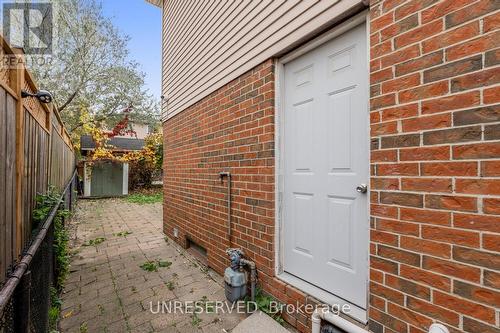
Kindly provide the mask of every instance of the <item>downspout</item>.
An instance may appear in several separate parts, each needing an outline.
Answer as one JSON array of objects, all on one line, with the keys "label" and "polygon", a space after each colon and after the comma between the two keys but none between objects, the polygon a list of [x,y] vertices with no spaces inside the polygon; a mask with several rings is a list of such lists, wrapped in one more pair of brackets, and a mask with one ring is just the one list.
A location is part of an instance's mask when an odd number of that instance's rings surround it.
[{"label": "downspout", "polygon": [[[317,308],[313,313],[311,318],[312,322],[312,333],[320,333],[321,327],[321,320],[324,320],[349,333],[368,333],[370,332],[333,313],[326,309],[322,308]],[[428,333],[449,333],[449,331],[443,324],[433,323],[429,328]]]},{"label": "downspout", "polygon": [[231,173],[229,172],[220,172],[219,175],[221,181],[221,185],[223,182],[223,178],[227,176],[227,198],[228,196],[227,203],[227,209],[228,211],[227,216],[227,229],[229,246],[230,248],[232,244],[231,239],[232,230],[231,229]]}]

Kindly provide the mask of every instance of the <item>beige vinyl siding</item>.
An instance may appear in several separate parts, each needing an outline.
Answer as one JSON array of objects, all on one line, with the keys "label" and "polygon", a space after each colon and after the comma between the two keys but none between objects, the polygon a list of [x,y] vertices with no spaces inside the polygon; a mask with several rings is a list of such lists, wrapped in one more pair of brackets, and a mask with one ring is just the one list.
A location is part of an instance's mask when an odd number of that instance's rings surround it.
[{"label": "beige vinyl siding", "polygon": [[165,98],[163,104],[163,120],[166,120],[267,59],[285,52],[296,46],[301,42],[324,29],[343,16],[361,6],[361,0],[239,0],[164,0],[163,9],[163,94]]}]

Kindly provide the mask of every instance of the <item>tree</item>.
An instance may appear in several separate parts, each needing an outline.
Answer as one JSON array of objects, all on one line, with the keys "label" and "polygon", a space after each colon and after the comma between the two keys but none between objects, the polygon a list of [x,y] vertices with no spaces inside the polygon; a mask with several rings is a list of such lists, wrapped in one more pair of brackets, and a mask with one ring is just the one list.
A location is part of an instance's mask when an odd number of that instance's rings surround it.
[{"label": "tree", "polygon": [[145,144],[141,151],[132,151],[127,153],[115,152],[112,145],[109,144],[109,140],[114,137],[119,135],[132,134],[128,128],[128,115],[126,114],[110,131],[106,131],[100,126],[94,122],[84,122],[84,131],[90,134],[95,144],[95,149],[88,154],[87,159],[87,167],[91,170],[93,163],[101,161],[112,161],[129,164],[129,185],[130,189],[135,189],[139,187],[147,187],[151,186],[154,175],[161,171],[163,159],[163,147],[162,132],[151,133],[145,139]]},{"label": "tree", "polygon": [[57,30],[57,37],[54,42],[53,53],[50,62],[28,61],[39,87],[50,91],[53,95],[56,106],[70,131],[82,131],[82,112],[90,113],[90,121],[101,122],[108,126],[112,126],[122,117],[121,110],[131,108],[130,118],[136,121],[152,124],[159,120],[159,103],[144,89],[144,74],[140,71],[136,62],[130,60],[127,46],[128,37],[121,34],[113,24],[111,20],[103,15],[101,3],[95,0],[65,0],[52,2],[57,6],[54,19]]}]

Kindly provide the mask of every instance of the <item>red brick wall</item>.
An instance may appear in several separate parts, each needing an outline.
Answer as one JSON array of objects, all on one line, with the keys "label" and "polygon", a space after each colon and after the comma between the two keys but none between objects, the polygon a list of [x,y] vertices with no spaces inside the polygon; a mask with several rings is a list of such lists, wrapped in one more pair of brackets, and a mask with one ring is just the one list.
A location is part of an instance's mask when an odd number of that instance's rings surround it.
[{"label": "red brick wall", "polygon": [[274,195],[274,74],[272,61],[267,61],[164,123],[164,201],[164,232],[173,238],[173,226],[180,228],[179,242],[186,246],[186,236],[207,249],[209,265],[221,273],[228,264],[228,258],[224,251],[230,246],[227,237],[227,178],[222,184],[219,175],[220,171],[232,171],[232,227],[233,233],[232,246],[245,248],[247,256],[256,261],[261,273],[273,274]]},{"label": "red brick wall", "polygon": [[[500,41],[498,1],[437,0],[387,0],[371,2],[371,121],[372,145],[371,214],[370,328],[375,333],[423,333],[434,320],[445,323],[452,332],[498,332],[500,299],[500,141],[499,80],[498,51],[493,49]],[[165,189],[164,232],[173,238],[173,227],[179,228],[179,242],[186,247],[188,237],[208,250],[208,264],[221,274],[228,263],[224,250],[228,247],[226,223],[227,213],[226,179],[222,185],[217,173],[229,169],[233,175],[232,215],[233,246],[241,247],[257,264],[260,282],[266,291],[285,303],[318,303],[315,299],[274,278],[274,66],[270,59],[164,123],[164,185]],[[309,315],[285,316],[288,322],[305,332],[309,330]]]},{"label": "red brick wall", "polygon": [[499,56],[500,36],[500,1],[447,0],[443,1],[427,0],[409,1],[386,0],[371,2],[371,131],[372,135],[371,250],[370,318],[374,332],[425,332],[434,319],[446,324],[452,332],[498,332],[500,299],[500,106],[500,86],[495,86],[500,80]]}]

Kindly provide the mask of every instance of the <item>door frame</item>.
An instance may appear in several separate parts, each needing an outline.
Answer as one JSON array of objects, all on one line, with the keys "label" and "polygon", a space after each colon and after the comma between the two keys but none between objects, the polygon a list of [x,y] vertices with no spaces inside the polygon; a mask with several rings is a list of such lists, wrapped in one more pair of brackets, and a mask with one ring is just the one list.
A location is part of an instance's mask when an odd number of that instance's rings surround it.
[{"label": "door frame", "polygon": [[[284,81],[284,65],[289,62],[361,24],[365,23],[367,38],[366,37],[367,45],[367,68],[369,69],[370,45],[369,32],[369,11],[366,10],[348,19],[344,22],[294,50],[275,60],[275,153],[275,233],[274,237],[275,251],[275,273],[276,277],[327,304],[337,304],[341,306],[348,304],[352,310],[347,315],[364,324],[368,321],[367,309],[362,308],[292,275],[284,271],[283,264],[284,260],[283,211],[284,162],[284,118],[282,115],[284,103],[283,97]],[[369,300],[369,276],[367,276],[366,285],[367,308]],[[369,220],[370,200],[367,200],[368,218],[365,225],[370,228]],[[369,269],[369,241],[366,245],[367,253],[367,259],[366,263]],[[366,107],[367,112],[366,116],[369,120],[369,100],[366,100]],[[369,70],[366,72],[366,81],[369,89]],[[367,167],[369,176],[370,165],[368,163]],[[370,128],[366,129],[369,138]]]}]

